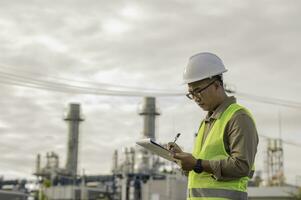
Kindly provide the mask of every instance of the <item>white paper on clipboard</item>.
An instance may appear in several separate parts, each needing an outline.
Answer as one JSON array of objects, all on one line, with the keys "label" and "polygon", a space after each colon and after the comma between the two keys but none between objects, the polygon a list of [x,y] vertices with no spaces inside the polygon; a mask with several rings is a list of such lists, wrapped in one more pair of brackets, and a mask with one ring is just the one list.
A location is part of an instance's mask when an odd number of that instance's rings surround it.
[{"label": "white paper on clipboard", "polygon": [[170,155],[172,152],[161,145],[157,143],[153,140],[150,138],[146,138],[148,139],[143,139],[136,142],[136,144],[137,144],[143,147],[159,156],[170,161],[178,163],[180,161],[176,159],[175,159]]}]

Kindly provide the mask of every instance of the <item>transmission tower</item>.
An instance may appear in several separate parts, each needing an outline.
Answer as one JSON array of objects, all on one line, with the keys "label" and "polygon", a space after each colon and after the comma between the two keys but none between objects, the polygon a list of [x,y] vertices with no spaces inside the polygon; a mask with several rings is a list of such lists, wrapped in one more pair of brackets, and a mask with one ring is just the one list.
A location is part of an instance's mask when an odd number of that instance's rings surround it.
[{"label": "transmission tower", "polygon": [[267,175],[267,182],[269,186],[283,186],[284,184],[284,176],[283,157],[283,153],[282,140],[280,139],[276,139],[268,138],[267,141],[267,148],[265,162],[266,166],[265,167]]}]

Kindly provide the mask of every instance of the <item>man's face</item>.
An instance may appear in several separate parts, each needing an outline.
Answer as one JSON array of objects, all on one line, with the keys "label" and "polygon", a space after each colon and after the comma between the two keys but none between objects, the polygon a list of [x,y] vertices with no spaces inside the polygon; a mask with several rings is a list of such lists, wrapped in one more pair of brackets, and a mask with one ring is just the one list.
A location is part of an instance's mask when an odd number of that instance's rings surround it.
[{"label": "man's face", "polygon": [[188,92],[189,90],[188,96],[194,100],[203,110],[208,111],[212,111],[215,107],[215,86],[216,80],[208,79],[204,79],[206,80],[203,80],[191,83],[188,84]]}]

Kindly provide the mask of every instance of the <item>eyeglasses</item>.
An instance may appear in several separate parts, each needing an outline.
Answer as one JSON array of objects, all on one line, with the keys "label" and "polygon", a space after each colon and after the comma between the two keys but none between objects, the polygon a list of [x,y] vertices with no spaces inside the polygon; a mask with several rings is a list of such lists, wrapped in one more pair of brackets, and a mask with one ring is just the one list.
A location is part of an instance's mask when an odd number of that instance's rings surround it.
[{"label": "eyeglasses", "polygon": [[216,81],[217,80],[213,80],[213,81],[208,84],[208,85],[203,88],[196,88],[192,91],[186,94],[186,97],[190,99],[191,100],[195,99],[193,98],[198,96],[196,95],[201,93]]}]

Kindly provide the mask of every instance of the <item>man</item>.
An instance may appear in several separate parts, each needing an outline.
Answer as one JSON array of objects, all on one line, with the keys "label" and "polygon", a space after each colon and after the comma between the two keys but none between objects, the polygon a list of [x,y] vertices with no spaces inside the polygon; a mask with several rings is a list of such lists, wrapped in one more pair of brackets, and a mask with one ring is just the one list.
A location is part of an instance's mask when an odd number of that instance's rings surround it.
[{"label": "man", "polygon": [[191,57],[187,66],[184,72],[184,81],[188,86],[189,93],[186,96],[190,99],[195,101],[203,110],[208,112],[206,117],[201,123],[195,141],[194,149],[192,154],[184,152],[175,144],[169,143],[170,148],[174,153],[174,158],[180,160],[181,166],[184,171],[189,172],[188,179],[188,195],[187,199],[196,200],[201,200],[208,199],[212,200],[223,199],[247,199],[247,184],[254,172],[254,163],[255,155],[257,151],[258,139],[255,123],[252,116],[248,110],[236,103],[235,97],[228,97],[223,86],[223,79],[222,74],[227,71],[221,59],[212,53],[200,53]]}]

